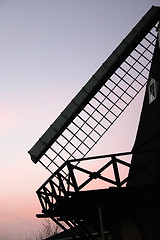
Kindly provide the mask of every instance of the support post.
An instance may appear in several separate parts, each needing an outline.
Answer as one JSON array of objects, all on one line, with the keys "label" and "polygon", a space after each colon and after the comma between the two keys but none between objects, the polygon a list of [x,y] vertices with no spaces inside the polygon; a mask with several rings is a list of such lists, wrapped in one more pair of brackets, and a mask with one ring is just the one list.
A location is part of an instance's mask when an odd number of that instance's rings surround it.
[{"label": "support post", "polygon": [[99,204],[98,208],[98,212],[100,225],[101,235],[102,240],[105,240],[104,235],[104,230],[103,225],[102,214],[101,207]]}]

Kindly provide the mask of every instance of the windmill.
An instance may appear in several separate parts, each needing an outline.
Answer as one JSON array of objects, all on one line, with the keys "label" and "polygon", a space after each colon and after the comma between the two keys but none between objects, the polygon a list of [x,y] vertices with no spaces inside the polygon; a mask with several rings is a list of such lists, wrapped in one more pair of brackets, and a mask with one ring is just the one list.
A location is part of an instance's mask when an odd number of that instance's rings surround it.
[{"label": "windmill", "polygon": [[[127,36],[91,78],[43,135],[30,150],[29,153],[33,162],[42,164],[51,174],[44,184],[36,191],[42,207],[42,214],[37,214],[37,217],[49,217],[64,230],[72,240],[78,237],[81,239],[95,239],[100,234],[103,240],[107,236],[112,235],[116,239],[127,239],[127,233],[125,222],[129,222],[129,228],[134,232],[133,239],[142,239],[145,235],[145,231],[135,216],[128,214],[136,198],[146,191],[146,189],[133,188],[134,184],[134,180],[130,180],[136,171],[132,169],[132,163],[137,162],[135,159],[137,155],[136,151],[100,156],[88,157],[87,155],[91,150],[117,120],[148,82],[149,81],[153,55],[159,40],[159,30],[160,8],[153,6]],[[110,187],[99,189],[88,189],[87,186],[93,181],[99,180]],[[119,165],[130,169],[129,177],[121,177],[119,170]],[[88,169],[86,164],[94,162],[94,167],[98,165],[98,169],[92,168]],[[128,162],[128,157],[133,155],[132,162]],[[112,169],[113,173],[108,175],[108,170]],[[152,92],[152,101],[154,97],[153,90]],[[127,198],[130,202],[126,202]],[[131,182],[132,187],[129,187]]]}]

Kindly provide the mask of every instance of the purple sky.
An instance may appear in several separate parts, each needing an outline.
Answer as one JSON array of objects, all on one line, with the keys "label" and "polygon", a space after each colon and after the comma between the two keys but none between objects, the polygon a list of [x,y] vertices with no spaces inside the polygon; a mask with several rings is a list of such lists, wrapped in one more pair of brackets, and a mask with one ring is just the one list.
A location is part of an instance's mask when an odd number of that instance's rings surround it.
[{"label": "purple sky", "polygon": [[[0,185],[0,240],[18,240],[27,239],[26,236],[31,235],[39,228],[41,221],[35,218],[35,214],[40,213],[41,209],[38,199],[35,192],[49,176],[48,172],[39,165],[33,164],[27,152],[77,93],[129,32],[148,10],[152,5],[159,6],[159,1],[147,0],[32,0],[0,0],[0,31],[1,35],[0,48],[0,142],[0,174],[1,178]],[[123,115],[107,134],[105,141],[101,144],[101,149],[93,151],[94,155],[125,151],[130,151],[134,141],[142,100],[142,93]]]}]

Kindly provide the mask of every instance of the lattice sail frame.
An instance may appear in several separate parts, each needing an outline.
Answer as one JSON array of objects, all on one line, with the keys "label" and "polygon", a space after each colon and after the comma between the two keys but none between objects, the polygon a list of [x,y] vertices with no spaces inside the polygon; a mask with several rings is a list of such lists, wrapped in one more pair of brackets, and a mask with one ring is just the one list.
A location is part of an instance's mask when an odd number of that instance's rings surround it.
[{"label": "lattice sail frame", "polygon": [[29,152],[32,159],[35,163],[39,161],[42,165],[52,173],[62,165],[66,160],[73,159],[82,158],[88,154],[88,153],[124,111],[145,85],[148,79],[153,53],[157,37],[157,27],[160,14],[160,10],[156,7],[152,7],[148,12],[105,62],[82,89],[45,133],[38,141]]}]

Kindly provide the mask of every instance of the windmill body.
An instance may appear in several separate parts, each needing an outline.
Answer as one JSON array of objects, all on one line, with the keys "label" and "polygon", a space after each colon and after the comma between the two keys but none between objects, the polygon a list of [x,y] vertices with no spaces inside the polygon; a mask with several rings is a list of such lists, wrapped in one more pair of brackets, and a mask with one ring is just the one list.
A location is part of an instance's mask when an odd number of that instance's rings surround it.
[{"label": "windmill body", "polygon": [[[159,102],[160,94],[159,90],[160,72],[159,61],[160,57],[159,34],[159,30],[160,8],[153,6],[127,36],[86,84],[32,148],[29,152],[34,163],[40,162],[51,174],[44,184],[36,191],[42,207],[42,214],[37,214],[37,217],[49,217],[65,231],[55,237],[58,239],[75,239],[78,237],[81,239],[96,239],[100,237],[103,239],[117,239],[128,240],[155,239],[160,228],[158,204],[159,201],[158,194],[160,190],[159,185],[159,174],[160,170],[159,157],[159,133],[160,129],[159,124],[160,117],[159,106]],[[137,135],[135,143],[131,152],[123,153],[116,153],[109,155],[89,157],[87,155],[89,152],[117,120],[146,84],[146,92]],[[88,185],[94,181],[105,182],[107,187],[96,189],[89,189]],[[120,171],[121,167],[129,168],[129,176],[122,177]],[[93,162],[94,168],[87,169],[85,162]]]}]

